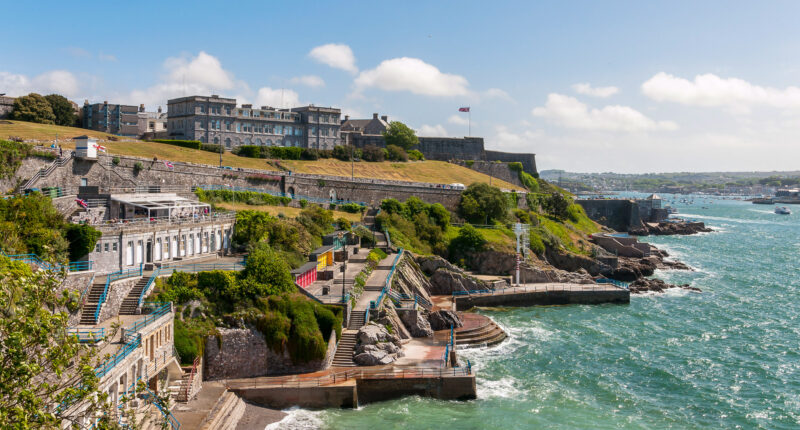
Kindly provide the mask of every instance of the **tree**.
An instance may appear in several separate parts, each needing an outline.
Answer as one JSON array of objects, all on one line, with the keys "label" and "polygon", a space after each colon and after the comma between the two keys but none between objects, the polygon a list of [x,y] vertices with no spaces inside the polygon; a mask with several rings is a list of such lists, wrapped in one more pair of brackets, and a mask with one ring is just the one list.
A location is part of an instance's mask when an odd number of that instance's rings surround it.
[{"label": "tree", "polygon": [[69,243],[69,257],[70,261],[76,261],[85,256],[95,247],[97,241],[103,233],[88,225],[80,224],[71,224],[67,226],[65,236]]},{"label": "tree", "polygon": [[451,260],[459,261],[469,254],[479,252],[483,250],[487,242],[478,230],[469,224],[465,224],[461,229],[457,237],[456,237],[450,242],[449,249]]},{"label": "tree", "polygon": [[383,149],[374,145],[366,145],[362,151],[362,156],[363,160],[371,162],[382,162],[387,157]]},{"label": "tree", "polygon": [[382,133],[388,147],[390,145],[396,145],[406,150],[408,150],[419,144],[419,140],[414,131],[402,122],[394,121],[389,124],[386,130]]},{"label": "tree", "polygon": [[387,145],[386,149],[388,154],[387,158],[391,161],[407,162],[409,157],[405,150],[399,146],[391,144],[393,145]]},{"label": "tree", "polygon": [[14,109],[10,115],[10,119],[24,121],[47,124],[53,124],[56,118],[50,105],[44,97],[35,93],[30,93],[29,95],[16,98],[14,102]]},{"label": "tree", "polygon": [[558,192],[554,192],[542,201],[543,210],[550,215],[558,219],[562,220],[566,219],[569,215],[568,209],[571,203],[571,201]]},{"label": "tree", "polygon": [[[245,295],[254,294],[264,296],[286,292],[291,292],[294,288],[294,283],[291,277],[290,270],[285,260],[276,252],[271,249],[268,244],[261,242],[255,246],[248,256],[245,268],[241,273],[242,281],[245,281],[242,286]],[[257,283],[265,287],[261,288],[253,288],[246,281]]]},{"label": "tree", "polygon": [[50,106],[54,115],[54,122],[56,125],[69,126],[74,126],[77,118],[73,109],[72,103],[66,98],[57,94],[51,94],[44,97]]},{"label": "tree", "polygon": [[33,271],[25,264],[0,257],[0,428],[37,429],[45,428],[54,429],[61,428],[63,423],[76,423],[78,412],[66,406],[86,402],[90,412],[99,408],[107,396],[97,391],[98,380],[92,362],[94,355],[93,348],[78,342],[76,337],[68,333],[68,314],[64,311],[70,299],[56,295],[61,280],[54,273],[45,271]]},{"label": "tree", "polygon": [[473,183],[462,193],[462,197],[459,207],[459,212],[461,216],[471,223],[492,223],[495,221],[501,221],[505,219],[508,211],[509,203],[499,188],[483,183]]}]

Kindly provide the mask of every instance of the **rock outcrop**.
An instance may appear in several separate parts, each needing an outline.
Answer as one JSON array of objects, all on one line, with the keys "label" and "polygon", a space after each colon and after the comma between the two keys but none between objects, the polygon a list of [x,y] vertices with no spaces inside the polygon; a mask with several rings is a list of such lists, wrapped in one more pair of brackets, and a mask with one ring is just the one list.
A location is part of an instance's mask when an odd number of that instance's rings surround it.
[{"label": "rock outcrop", "polygon": [[446,309],[441,309],[439,310],[428,314],[428,319],[431,329],[435,331],[439,330],[448,329],[451,327],[458,328],[463,326],[463,322],[457,313]]},{"label": "rock outcrop", "polygon": [[371,321],[373,321],[380,325],[392,327],[393,332],[397,334],[400,339],[410,339],[412,336],[410,332],[406,329],[405,325],[400,318],[396,310],[392,304],[388,304],[379,309],[370,311]]},{"label": "rock outcrop", "polygon": [[706,227],[703,222],[661,222],[659,223],[648,223],[640,227],[634,228],[629,230],[629,233],[633,235],[645,236],[650,235],[689,235],[704,232],[710,232],[714,230]]},{"label": "rock outcrop", "polygon": [[389,364],[403,356],[400,345],[400,340],[398,336],[391,333],[382,325],[371,322],[359,329],[357,337],[358,342],[355,351],[354,361],[359,365],[368,366]]},{"label": "rock outcrop", "polygon": [[431,300],[430,296],[432,288],[430,280],[424,275],[422,270],[410,253],[405,253],[396,268],[392,283],[392,289],[400,293],[413,297],[415,294],[424,298],[429,301]]},{"label": "rock outcrop", "polygon": [[434,272],[430,279],[431,288],[430,293],[434,295],[450,295],[454,292],[458,291],[481,290],[490,288],[488,284],[478,279],[468,275],[461,271],[456,271],[443,267]]},{"label": "rock outcrop", "polygon": [[629,285],[629,287],[631,294],[642,294],[648,292],[662,293],[666,290],[672,288],[679,288],[697,292],[702,292],[699,288],[684,284],[677,285],[669,284],[659,279],[654,279],[642,278],[636,280]]},{"label": "rock outcrop", "polygon": [[398,315],[410,334],[414,337],[428,337],[433,336],[433,331],[427,317],[427,311],[406,309],[397,310]]}]

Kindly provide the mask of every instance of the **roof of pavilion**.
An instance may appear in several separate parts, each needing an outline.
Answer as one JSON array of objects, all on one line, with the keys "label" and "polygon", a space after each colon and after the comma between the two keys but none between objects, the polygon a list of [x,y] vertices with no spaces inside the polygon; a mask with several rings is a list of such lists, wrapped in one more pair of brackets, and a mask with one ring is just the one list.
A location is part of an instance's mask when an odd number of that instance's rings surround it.
[{"label": "roof of pavilion", "polygon": [[181,197],[173,193],[136,193],[134,194],[119,194],[111,195],[110,199],[121,203],[152,210],[163,209],[190,208],[210,208],[209,204],[196,201]]}]

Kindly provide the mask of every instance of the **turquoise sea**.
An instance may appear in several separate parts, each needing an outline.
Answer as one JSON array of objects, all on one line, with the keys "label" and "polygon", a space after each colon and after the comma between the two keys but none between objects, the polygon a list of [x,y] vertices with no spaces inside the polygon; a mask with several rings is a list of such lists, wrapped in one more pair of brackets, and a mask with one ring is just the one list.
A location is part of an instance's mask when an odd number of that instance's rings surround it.
[{"label": "turquoise sea", "polygon": [[683,216],[707,222],[716,232],[691,236],[654,237],[646,238],[697,270],[693,272],[678,271],[660,272],[655,275],[672,283],[689,283],[704,290],[701,294],[675,290],[659,295],[634,296],[629,305],[543,307],[483,310],[509,332],[511,338],[496,348],[463,351],[462,357],[469,358],[478,372],[478,400],[466,402],[447,402],[415,397],[364,406],[356,410],[295,411],[275,428],[388,429],[519,429],[542,428],[585,429],[619,428],[646,429],[739,428],[800,429],[800,206],[794,206],[795,215],[774,215],[773,207],[729,200],[712,200],[695,196],[693,205],[675,204]]}]

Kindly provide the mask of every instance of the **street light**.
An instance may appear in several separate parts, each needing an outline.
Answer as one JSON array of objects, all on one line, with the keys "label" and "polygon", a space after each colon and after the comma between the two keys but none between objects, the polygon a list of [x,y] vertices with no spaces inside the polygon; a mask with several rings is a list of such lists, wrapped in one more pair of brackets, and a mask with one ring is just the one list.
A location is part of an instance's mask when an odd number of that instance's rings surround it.
[{"label": "street light", "polygon": [[[342,302],[345,302],[345,286],[346,270],[347,256],[347,252],[346,245],[343,245],[344,256],[343,265],[342,289]],[[343,232],[339,232],[337,236],[340,244],[342,244],[343,236],[344,236]]]}]

